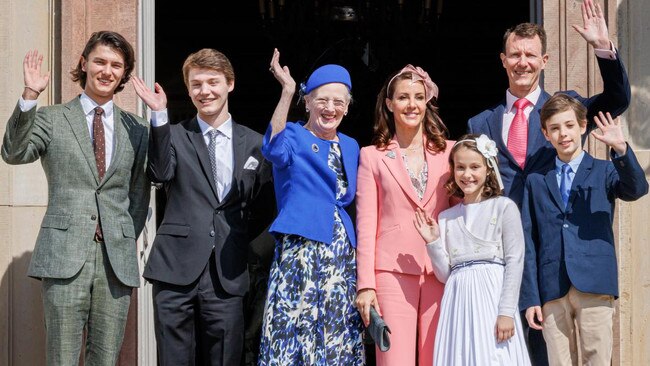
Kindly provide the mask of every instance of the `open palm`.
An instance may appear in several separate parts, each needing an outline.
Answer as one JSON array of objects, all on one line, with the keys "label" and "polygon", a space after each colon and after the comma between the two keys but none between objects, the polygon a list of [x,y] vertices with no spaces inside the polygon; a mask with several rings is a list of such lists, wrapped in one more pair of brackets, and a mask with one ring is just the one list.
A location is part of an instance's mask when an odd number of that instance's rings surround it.
[{"label": "open palm", "polygon": [[609,112],[605,114],[599,112],[597,116],[594,116],[594,120],[600,132],[599,134],[597,130],[592,131],[591,135],[595,138],[611,147],[621,156],[625,151],[627,146],[620,122],[620,119],[613,119]]},{"label": "open palm", "polygon": [[607,25],[601,8],[599,4],[594,4],[592,0],[585,0],[581,5],[583,22],[583,26],[573,25],[572,26],[585,40],[595,48],[602,49],[609,49],[609,37]]},{"label": "open palm", "polygon": [[46,89],[49,83],[50,73],[42,74],[41,69],[43,59],[43,55],[36,50],[27,51],[23,62],[24,80],[24,85],[35,92],[39,93]]}]

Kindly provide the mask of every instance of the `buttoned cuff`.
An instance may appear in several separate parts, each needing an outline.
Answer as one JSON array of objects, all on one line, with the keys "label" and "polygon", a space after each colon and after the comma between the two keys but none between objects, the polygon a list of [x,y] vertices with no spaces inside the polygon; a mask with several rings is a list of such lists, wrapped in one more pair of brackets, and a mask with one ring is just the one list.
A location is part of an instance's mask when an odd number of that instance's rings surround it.
[{"label": "buttoned cuff", "polygon": [[157,111],[151,111],[151,123],[152,127],[159,127],[164,125],[168,123],[168,114],[167,109],[163,109],[165,110]]}]

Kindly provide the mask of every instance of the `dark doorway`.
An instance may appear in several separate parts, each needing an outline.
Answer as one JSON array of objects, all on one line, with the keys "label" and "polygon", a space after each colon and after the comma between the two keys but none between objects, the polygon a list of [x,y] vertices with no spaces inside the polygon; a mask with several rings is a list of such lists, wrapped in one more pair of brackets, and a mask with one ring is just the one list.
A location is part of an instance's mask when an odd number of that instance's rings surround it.
[{"label": "dark doorway", "polygon": [[[352,77],[354,101],[339,130],[357,139],[361,146],[369,145],[371,139],[374,109],[377,94],[388,75],[410,63],[426,70],[440,88],[439,104],[442,118],[449,129],[451,139],[456,139],[466,132],[467,119],[504,98],[507,80],[499,59],[503,33],[507,28],[530,19],[529,1],[514,0],[492,1],[427,0],[415,1],[393,0],[332,0],[310,1],[301,0],[205,1],[186,0],[182,2],[156,2],[156,80],[166,89],[171,123],[195,116],[196,112],[187,95],[181,70],[184,59],[191,53],[203,48],[215,48],[228,56],[234,66],[236,77],[235,88],[229,99],[229,108],[234,120],[263,134],[280,94],[280,87],[268,70],[273,47],[281,51],[281,64],[289,67],[296,82],[301,84],[316,67],[329,63],[341,64],[349,70]],[[295,121],[304,117],[304,107],[294,104],[289,120]],[[164,202],[164,194],[160,190],[157,198],[160,218]],[[253,300],[248,304],[259,318],[260,304]],[[368,365],[375,365],[372,349],[368,356]],[[255,362],[247,358],[247,365]]]},{"label": "dark doorway", "polygon": [[[156,80],[162,84],[169,96],[169,107],[172,123],[193,116],[195,112],[186,92],[181,71],[183,61],[192,52],[205,47],[218,49],[229,57],[235,69],[236,77],[235,89],[230,98],[230,111],[236,121],[263,133],[279,96],[280,87],[267,70],[274,46],[281,50],[281,64],[288,66],[297,82],[303,82],[313,69],[327,63],[340,63],[352,74],[354,102],[341,127],[342,131],[356,138],[362,147],[370,142],[376,96],[387,75],[410,63],[425,69],[440,88],[439,102],[443,119],[449,128],[452,140],[465,132],[467,119],[503,98],[507,80],[498,57],[503,33],[506,28],[529,19],[529,2],[518,0],[490,1],[427,0],[421,1],[305,1],[301,0],[219,1],[201,1],[188,0],[181,2],[156,2]],[[296,106],[291,113],[291,121],[302,118],[304,109]]]}]

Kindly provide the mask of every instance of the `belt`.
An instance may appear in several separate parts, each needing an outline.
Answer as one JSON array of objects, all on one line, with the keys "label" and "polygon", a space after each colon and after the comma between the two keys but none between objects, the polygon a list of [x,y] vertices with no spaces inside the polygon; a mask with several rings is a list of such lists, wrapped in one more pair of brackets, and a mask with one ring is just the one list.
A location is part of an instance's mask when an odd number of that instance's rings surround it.
[{"label": "belt", "polygon": [[490,260],[471,260],[463,262],[453,265],[451,268],[452,273],[453,271],[464,267],[471,266],[477,264],[496,264],[504,266],[506,264]]}]

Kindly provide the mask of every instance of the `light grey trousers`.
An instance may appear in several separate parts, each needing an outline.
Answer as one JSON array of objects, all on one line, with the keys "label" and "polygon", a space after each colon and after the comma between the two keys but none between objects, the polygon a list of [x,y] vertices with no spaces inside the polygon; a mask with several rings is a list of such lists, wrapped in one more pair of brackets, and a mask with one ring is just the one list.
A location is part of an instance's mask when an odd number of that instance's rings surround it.
[{"label": "light grey trousers", "polygon": [[122,344],[132,289],[119,281],[111,268],[104,243],[92,241],[87,244],[91,246],[85,264],[79,272],[71,278],[65,279],[44,278],[42,282],[42,292],[47,342],[47,366],[78,365],[83,338],[83,331],[86,326],[85,353],[85,366],[115,366]]}]

